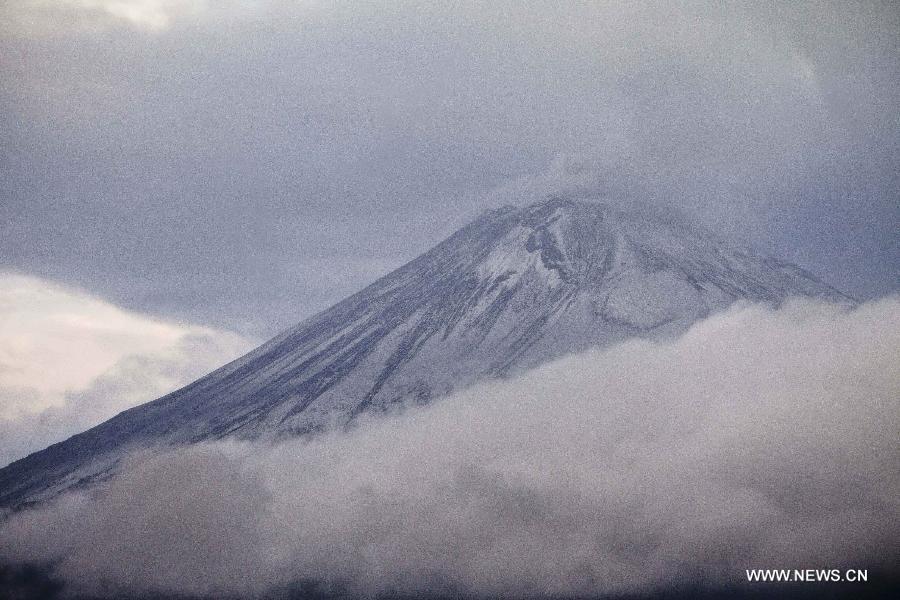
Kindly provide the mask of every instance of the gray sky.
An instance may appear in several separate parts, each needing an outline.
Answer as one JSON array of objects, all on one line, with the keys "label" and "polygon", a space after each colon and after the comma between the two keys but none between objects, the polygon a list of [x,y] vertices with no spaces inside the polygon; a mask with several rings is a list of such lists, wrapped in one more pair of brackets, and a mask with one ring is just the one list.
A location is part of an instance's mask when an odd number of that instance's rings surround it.
[{"label": "gray sky", "polygon": [[681,207],[719,231],[807,267],[848,292],[865,299],[898,289],[900,180],[900,9],[893,3],[786,3],[782,5],[656,4],[496,2],[439,7],[440,3],[413,3],[157,0],[24,0],[0,7],[0,268],[62,281],[134,310],[234,330],[257,338],[269,335],[332,303],[431,246],[487,207],[558,187],[589,187],[613,198],[634,197]]}]

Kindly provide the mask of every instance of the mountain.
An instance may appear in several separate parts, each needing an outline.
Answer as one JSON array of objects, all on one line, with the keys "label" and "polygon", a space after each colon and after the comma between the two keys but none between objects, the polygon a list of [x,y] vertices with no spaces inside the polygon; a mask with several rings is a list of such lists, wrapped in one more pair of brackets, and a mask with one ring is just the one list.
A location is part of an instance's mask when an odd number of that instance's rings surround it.
[{"label": "mountain", "polygon": [[850,300],[799,267],[738,249],[706,231],[671,216],[583,200],[553,199],[523,208],[505,207],[487,212],[426,253],[341,302],[285,332],[245,356],[167,396],[126,411],[96,427],[0,469],[0,506],[15,508],[112,474],[118,461],[130,451],[151,446],[185,444],[230,437],[258,439],[298,435],[349,422],[362,411],[384,409],[400,402],[425,402],[482,379],[504,377],[561,355],[637,336],[656,337],[675,334],[710,313],[741,299],[777,303],[790,296],[810,296],[842,301]]}]

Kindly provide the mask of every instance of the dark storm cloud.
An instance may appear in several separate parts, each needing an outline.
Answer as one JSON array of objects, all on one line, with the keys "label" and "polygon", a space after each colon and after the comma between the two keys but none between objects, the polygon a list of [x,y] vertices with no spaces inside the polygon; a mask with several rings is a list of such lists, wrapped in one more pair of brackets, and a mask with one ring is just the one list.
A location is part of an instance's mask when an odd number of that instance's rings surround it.
[{"label": "dark storm cloud", "polygon": [[545,6],[498,2],[439,8],[434,3],[148,2],[144,0],[8,3],[2,43],[2,230],[0,252],[7,266],[81,284],[127,306],[268,334],[346,295],[432,244],[500,197],[489,190],[559,176],[560,165],[614,199],[635,196],[684,209],[713,227],[813,269],[854,295],[877,295],[896,288],[898,201],[898,12],[894,3],[799,3],[772,6],[699,4],[575,3]]},{"label": "dark storm cloud", "polygon": [[319,580],[363,595],[392,590],[416,593],[450,590],[481,596],[537,597],[650,591],[692,581],[741,586],[747,568],[896,568],[900,549],[900,478],[898,474],[900,302],[894,297],[852,309],[797,300],[776,311],[763,307],[739,307],[700,322],[679,339],[666,342],[637,341],[556,361],[516,379],[479,386],[428,406],[364,423],[349,433],[278,444],[211,444],[137,457],[122,475],[89,494],[68,494],[49,507],[17,513],[0,527],[0,560],[52,562],[55,575],[77,590],[133,591],[246,596],[299,578]]}]

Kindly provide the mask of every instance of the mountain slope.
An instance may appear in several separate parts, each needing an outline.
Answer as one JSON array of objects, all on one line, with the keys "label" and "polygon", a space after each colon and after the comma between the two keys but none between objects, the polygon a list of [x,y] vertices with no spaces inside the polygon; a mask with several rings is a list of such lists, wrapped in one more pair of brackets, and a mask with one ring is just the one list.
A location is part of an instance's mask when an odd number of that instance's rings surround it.
[{"label": "mountain slope", "polygon": [[737,250],[710,234],[675,220],[586,201],[554,199],[525,208],[506,207],[488,212],[428,252],[329,309],[297,325],[247,355],[174,393],[127,411],[90,430],[0,469],[0,505],[10,507],[41,499],[113,472],[117,461],[129,451],[155,445],[182,444],[227,437],[266,438],[301,434],[350,420],[361,411],[382,409],[398,402],[423,402],[485,378],[502,377],[566,353],[635,336],[660,336],[679,332],[691,323],[740,299],[777,303],[792,295],[848,300],[798,267]]}]

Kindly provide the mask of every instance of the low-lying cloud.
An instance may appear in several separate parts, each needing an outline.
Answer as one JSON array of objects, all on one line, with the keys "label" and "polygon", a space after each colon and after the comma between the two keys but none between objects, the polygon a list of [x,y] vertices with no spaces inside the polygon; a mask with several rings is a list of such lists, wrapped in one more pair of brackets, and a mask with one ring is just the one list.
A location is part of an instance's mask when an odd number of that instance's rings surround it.
[{"label": "low-lying cloud", "polygon": [[199,445],[135,458],[119,477],[88,493],[69,494],[50,506],[13,515],[0,529],[0,557],[6,560],[53,563],[55,575],[78,589],[117,595],[120,590],[247,596],[299,579],[317,580],[362,594],[451,590],[472,595],[547,596],[647,591],[693,581],[740,585],[745,568],[828,566],[895,569],[900,551],[900,449],[896,443],[900,429],[900,299],[894,297],[852,308],[795,300],[778,309],[744,305],[702,321],[677,340],[662,343],[637,341],[560,360],[515,379],[478,386],[429,406],[363,422],[352,431],[274,445],[230,443]]},{"label": "low-lying cloud", "polygon": [[249,341],[229,332],[162,320],[131,312],[77,290],[35,277],[0,272],[0,466],[93,426],[126,409],[156,398],[193,380],[251,348]]}]

